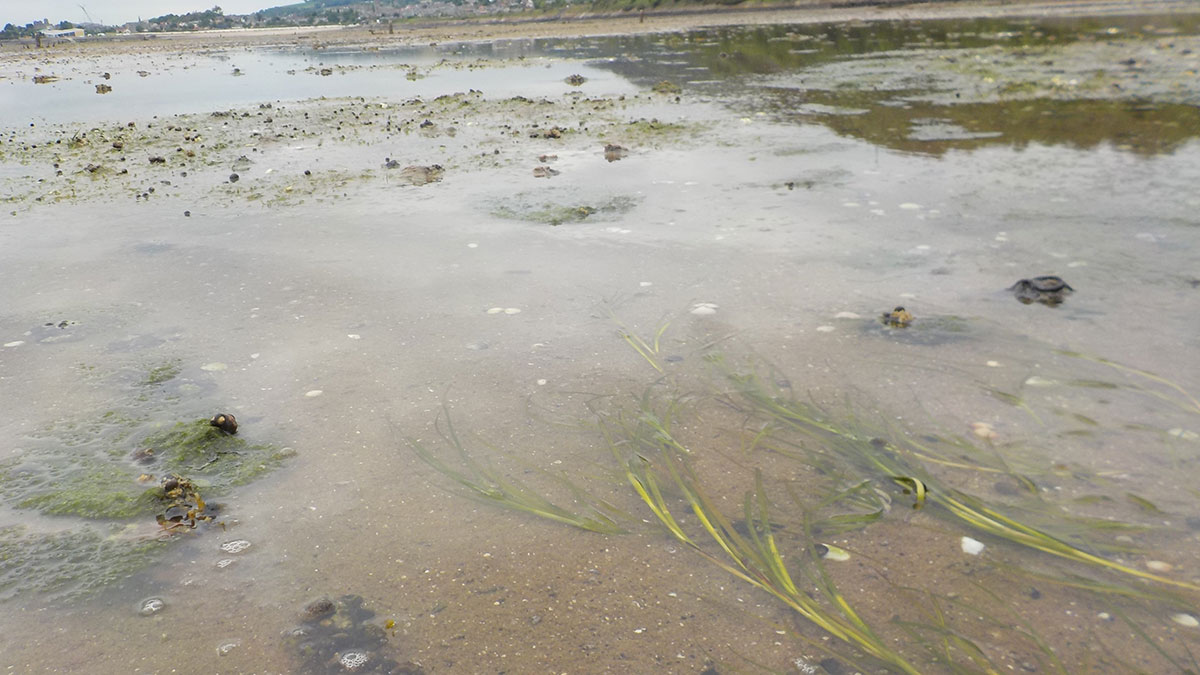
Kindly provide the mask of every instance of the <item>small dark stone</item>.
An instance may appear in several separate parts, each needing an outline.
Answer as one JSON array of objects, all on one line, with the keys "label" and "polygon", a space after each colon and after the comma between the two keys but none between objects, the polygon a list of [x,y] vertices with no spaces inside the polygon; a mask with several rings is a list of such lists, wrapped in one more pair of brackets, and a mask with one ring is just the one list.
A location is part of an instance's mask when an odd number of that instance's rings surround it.
[{"label": "small dark stone", "polygon": [[185,210],[183,215],[186,217],[190,217],[191,215],[190,210]]},{"label": "small dark stone", "polygon": [[1029,592],[1029,598],[1036,600],[1042,598],[1042,593],[1036,588],[1031,588]]},{"label": "small dark stone", "polygon": [[232,173],[229,177],[229,182],[231,183],[237,183],[240,177],[237,173]]},{"label": "small dark stone", "polygon": [[831,658],[826,658],[819,662],[820,667],[824,669],[830,675],[841,675],[846,672],[846,670],[843,664],[835,659]]},{"label": "small dark stone", "polygon": [[304,607],[302,614],[302,621],[309,623],[313,623],[332,615],[336,610],[335,604],[327,598],[322,598],[311,602]]},{"label": "small dark stone", "polygon": [[998,494],[1008,496],[1016,496],[1020,494],[1020,491],[1014,483],[1007,481],[998,481],[993,486],[994,491]]}]

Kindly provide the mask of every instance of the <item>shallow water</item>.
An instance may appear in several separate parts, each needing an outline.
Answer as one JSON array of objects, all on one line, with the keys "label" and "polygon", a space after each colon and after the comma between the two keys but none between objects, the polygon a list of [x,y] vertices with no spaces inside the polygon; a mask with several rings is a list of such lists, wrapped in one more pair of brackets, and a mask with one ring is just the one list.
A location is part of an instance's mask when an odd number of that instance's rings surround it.
[{"label": "shallow water", "polygon": [[[38,95],[5,98],[3,118],[39,121],[5,130],[0,180],[9,213],[0,224],[0,396],[5,457],[31,464],[60,447],[124,457],[151,426],[235,412],[244,438],[296,450],[283,468],[221,498],[223,523],[175,538],[144,568],[76,597],[69,582],[47,595],[34,579],[5,583],[0,652],[11,670],[295,672],[314,668],[285,637],[310,600],[361,594],[388,638],[377,657],[418,662],[428,672],[807,672],[887,669],[842,646],[783,605],[667,535],[626,483],[597,424],[644,395],[680,404],[675,430],[724,513],[736,519],[757,467],[765,472],[791,573],[810,568],[797,499],[817,498],[831,474],[752,445],[762,421],[719,395],[733,388],[704,356],[720,353],[741,372],[772,368],[778,394],[821,404],[858,433],[917,440],[953,463],[922,464],[937,480],[1134,568],[1165,561],[1170,579],[1197,584],[1196,405],[1169,383],[1064,351],[1112,361],[1200,391],[1196,338],[1199,148],[1187,48],[1196,21],[1141,17],[1074,24],[917,24],[722,30],[693,34],[362,52],[264,51],[161,57],[153,65],[66,63],[72,78],[50,85],[4,83]],[[893,505],[882,519],[833,539],[852,559],[824,566],[852,607],[923,673],[974,667],[968,643],[999,669],[1127,672],[1130,663],[1161,673],[1193,662],[1200,632],[1169,617],[1196,611],[1197,593],[1068,562],[966,529],[932,499],[921,511],[885,476],[868,476]],[[944,79],[880,94],[868,82],[902,73],[919,51],[1042,47],[1048,34],[1069,45],[1040,61],[1082,62],[1079,44],[1119,56],[1163,49],[1181,86],[1147,85],[1131,98],[1011,88],[997,101],[993,89],[949,81],[971,101],[943,101]],[[456,460],[444,430],[448,415],[474,458],[581,511],[561,475],[614,504],[627,535],[601,535],[468,499],[460,485],[420,460],[409,441]],[[153,540],[154,522],[86,524],[21,508],[6,496],[0,526],[23,524],[29,537],[96,528],[106,542]],[[1061,306],[1020,305],[1007,290],[1017,279],[1058,273],[1076,290]],[[383,160],[446,167],[441,182],[406,186]],[[1078,590],[1078,578],[1171,593],[1167,599]],[[1086,516],[1140,523],[1138,532],[1086,530],[1070,518]],[[1019,104],[1064,124],[1003,126]],[[886,328],[875,317],[899,304],[917,316],[910,328]],[[659,350],[645,359],[620,334],[625,329],[651,343],[664,323]],[[938,650],[937,613],[966,641]],[[1025,65],[1001,64],[987,78],[1023,83]],[[92,94],[92,69],[112,71],[113,94]],[[167,609],[147,618],[136,611],[146,597],[163,597]],[[177,363],[175,377],[147,386],[148,372]],[[664,78],[683,86],[678,98],[648,91]],[[988,545],[977,559],[959,546],[967,534]],[[605,142],[627,147],[625,159],[605,161]],[[252,547],[229,555],[219,545],[244,538]],[[689,513],[679,492],[667,492],[678,514]],[[1103,130],[1080,125],[1105,109]],[[535,165],[562,173],[535,179]]]}]

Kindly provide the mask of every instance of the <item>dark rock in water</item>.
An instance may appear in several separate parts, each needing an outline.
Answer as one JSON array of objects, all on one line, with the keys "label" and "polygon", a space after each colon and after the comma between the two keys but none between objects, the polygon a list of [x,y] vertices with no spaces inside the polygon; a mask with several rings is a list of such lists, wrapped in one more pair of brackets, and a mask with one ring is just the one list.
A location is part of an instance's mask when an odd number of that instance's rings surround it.
[{"label": "dark rock in water", "polygon": [[378,673],[396,675],[423,675],[423,668],[411,662],[402,663],[386,655],[388,648],[387,628],[391,628],[391,621],[386,626],[373,622],[375,612],[365,607],[363,597],[355,595],[345,595],[335,601],[324,598],[313,601],[304,607],[301,613],[302,624],[285,632],[283,638],[303,665],[296,672],[317,673]]},{"label": "dark rock in water", "polygon": [[389,158],[385,158],[384,168],[389,169],[396,169],[400,168],[400,164],[397,160]]},{"label": "dark rock in water", "polygon": [[587,78],[581,75],[577,74],[572,74],[565,79],[566,83],[572,86],[580,86],[586,82]]},{"label": "dark rock in water", "polygon": [[236,434],[238,429],[238,425],[234,416],[226,413],[215,415],[210,421],[210,425],[216,427],[229,434]]},{"label": "dark rock in water", "polygon": [[1051,306],[1055,306],[1063,302],[1066,296],[1075,290],[1061,278],[1057,276],[1039,276],[1031,279],[1021,279],[1008,289],[1013,292],[1018,301],[1024,304],[1030,304],[1036,302]]},{"label": "dark rock in water", "polygon": [[236,173],[232,173],[229,177],[229,179],[228,179],[230,183],[237,183],[240,178],[240,176]]},{"label": "dark rock in water", "polygon": [[309,603],[304,607],[301,619],[306,623],[316,622],[334,614],[337,608],[335,604],[327,598],[322,598]]}]

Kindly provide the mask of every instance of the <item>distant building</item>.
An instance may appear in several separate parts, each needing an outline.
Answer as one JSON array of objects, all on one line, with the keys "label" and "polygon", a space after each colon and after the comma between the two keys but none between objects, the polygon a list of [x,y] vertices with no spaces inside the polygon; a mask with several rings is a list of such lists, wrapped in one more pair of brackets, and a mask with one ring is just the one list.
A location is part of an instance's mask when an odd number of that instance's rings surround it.
[{"label": "distant building", "polygon": [[50,38],[61,38],[84,37],[85,31],[81,28],[71,28],[69,29],[44,29],[39,32],[44,36]]}]

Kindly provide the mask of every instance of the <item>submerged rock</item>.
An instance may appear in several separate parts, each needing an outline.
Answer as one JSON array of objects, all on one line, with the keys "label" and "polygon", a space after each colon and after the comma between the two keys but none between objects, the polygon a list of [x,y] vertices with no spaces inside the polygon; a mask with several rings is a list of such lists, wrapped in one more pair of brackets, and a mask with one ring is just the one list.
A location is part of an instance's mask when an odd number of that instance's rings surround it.
[{"label": "submerged rock", "polygon": [[324,598],[312,601],[303,608],[300,614],[302,624],[285,632],[284,640],[302,663],[301,671],[317,673],[378,673],[418,675],[424,672],[422,667],[411,662],[402,663],[385,655],[388,648],[388,632],[386,627],[375,620],[375,612],[365,607],[363,597],[355,595],[345,595],[334,601]]},{"label": "submerged rock", "polygon": [[1036,302],[1050,306],[1055,306],[1062,303],[1066,296],[1075,290],[1059,276],[1037,276],[1031,279],[1021,279],[1008,289],[1013,292],[1018,301],[1024,304],[1030,304]]},{"label": "submerged rock", "polygon": [[400,172],[399,177],[401,183],[414,186],[419,186],[434,182],[440,182],[444,174],[443,166],[436,164],[428,166],[407,166]]}]

